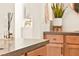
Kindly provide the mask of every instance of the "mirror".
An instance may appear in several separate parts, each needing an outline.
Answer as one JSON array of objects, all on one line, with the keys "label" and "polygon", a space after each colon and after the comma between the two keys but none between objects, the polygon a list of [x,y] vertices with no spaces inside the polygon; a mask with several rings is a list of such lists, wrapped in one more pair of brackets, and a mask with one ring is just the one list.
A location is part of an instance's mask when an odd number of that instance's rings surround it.
[{"label": "mirror", "polygon": [[73,3],[72,5],[71,3],[71,8],[77,13],[79,13],[79,3]]},{"label": "mirror", "polygon": [[75,3],[73,4],[75,12],[79,13],[79,3]]}]

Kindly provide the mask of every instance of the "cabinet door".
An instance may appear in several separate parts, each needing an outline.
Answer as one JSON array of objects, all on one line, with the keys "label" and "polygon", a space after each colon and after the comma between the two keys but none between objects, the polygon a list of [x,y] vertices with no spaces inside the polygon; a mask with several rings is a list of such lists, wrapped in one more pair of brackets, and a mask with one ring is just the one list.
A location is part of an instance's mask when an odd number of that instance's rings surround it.
[{"label": "cabinet door", "polygon": [[29,52],[28,51],[27,56],[38,56],[39,54],[38,55],[38,50],[34,50]]},{"label": "cabinet door", "polygon": [[46,46],[39,48],[27,53],[27,56],[46,56],[47,55]]},{"label": "cabinet door", "polygon": [[63,54],[63,45],[61,44],[48,44],[47,47],[47,55],[50,56],[62,56]]},{"label": "cabinet door", "polygon": [[65,51],[65,55],[68,56],[79,56],[79,45],[67,45]]}]

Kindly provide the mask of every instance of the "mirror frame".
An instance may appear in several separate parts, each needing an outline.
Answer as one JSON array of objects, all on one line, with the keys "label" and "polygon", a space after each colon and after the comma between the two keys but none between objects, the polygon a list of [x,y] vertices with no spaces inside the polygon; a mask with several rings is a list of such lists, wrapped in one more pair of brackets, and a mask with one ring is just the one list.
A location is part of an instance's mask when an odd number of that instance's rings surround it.
[{"label": "mirror frame", "polygon": [[73,3],[71,4],[70,5],[71,9],[73,9],[78,15],[79,13],[79,3]]}]

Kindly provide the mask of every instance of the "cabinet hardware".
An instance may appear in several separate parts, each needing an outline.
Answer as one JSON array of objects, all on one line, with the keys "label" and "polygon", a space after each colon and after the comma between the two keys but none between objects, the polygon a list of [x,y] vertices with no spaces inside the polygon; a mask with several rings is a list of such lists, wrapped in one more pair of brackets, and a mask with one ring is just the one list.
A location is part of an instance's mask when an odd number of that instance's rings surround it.
[{"label": "cabinet hardware", "polygon": [[52,39],[55,40],[56,40],[56,38]]}]

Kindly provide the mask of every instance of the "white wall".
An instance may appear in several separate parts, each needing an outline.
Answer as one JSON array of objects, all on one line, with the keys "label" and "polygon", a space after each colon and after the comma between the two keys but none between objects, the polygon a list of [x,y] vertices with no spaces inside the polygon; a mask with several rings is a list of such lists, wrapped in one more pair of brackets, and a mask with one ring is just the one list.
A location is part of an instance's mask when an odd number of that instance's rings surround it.
[{"label": "white wall", "polygon": [[[43,36],[43,32],[48,31],[50,31],[50,24],[49,20],[47,24],[45,24],[45,19],[44,15],[45,17],[44,11],[45,13],[45,4],[40,3],[42,4],[38,3],[38,4],[33,3],[35,4],[29,3],[31,4],[25,4],[26,10],[26,15],[29,14],[30,14],[31,17],[33,21],[31,22],[33,22],[33,26],[31,30],[29,29],[31,31],[32,29],[32,32],[29,32],[27,30],[26,34],[27,32],[26,36],[28,33],[30,36],[30,37],[35,38],[42,38]],[[70,5],[65,12],[64,16],[63,17],[63,31],[67,32],[79,30],[79,25],[78,27],[79,23],[79,17],[70,7]],[[31,36],[29,33],[33,34]],[[65,7],[69,4],[65,4],[66,6]],[[26,38],[27,38],[28,37],[26,37]]]},{"label": "white wall", "polygon": [[[32,23],[32,28],[28,30],[31,30],[28,32],[27,30],[26,35],[28,34],[30,36],[29,39],[31,36],[33,40],[34,38],[37,39],[35,38],[39,39],[43,37],[43,31],[49,31],[50,27],[49,29],[49,23],[45,24],[45,15],[44,17],[45,13],[44,15],[45,9],[45,4],[39,3],[33,3],[35,4],[32,3],[28,4],[30,3],[26,4],[25,3],[26,11],[26,16],[29,14],[32,20],[33,24]],[[28,38],[27,36],[24,37]],[[30,33],[31,33],[31,34],[30,35]]]},{"label": "white wall", "polygon": [[64,16],[63,17],[63,31],[69,32],[78,31],[79,31],[79,16],[75,11],[70,8],[70,5],[65,12]]},{"label": "white wall", "polygon": [[[4,36],[5,35],[5,31],[6,33],[8,29],[8,12],[13,12],[14,14],[15,10],[15,5],[12,3],[0,3],[0,38]],[[15,17],[14,16],[13,19],[11,23],[11,32],[14,33],[14,32],[15,27],[14,29],[15,19],[14,21]]]},{"label": "white wall", "polygon": [[16,18],[15,23],[15,48],[20,48],[23,42],[23,40],[21,36],[22,21],[24,20],[24,7],[23,9],[24,5],[23,3],[16,3],[15,6],[15,11],[16,9],[15,14],[15,20]]},{"label": "white wall", "polygon": [[33,4],[32,7],[33,12],[32,10],[33,23],[33,38],[38,38],[38,39],[42,38],[43,34],[43,31],[45,31],[49,30],[49,24],[45,24],[45,12],[44,14],[45,10],[45,4],[39,4],[41,3],[37,4]]}]

